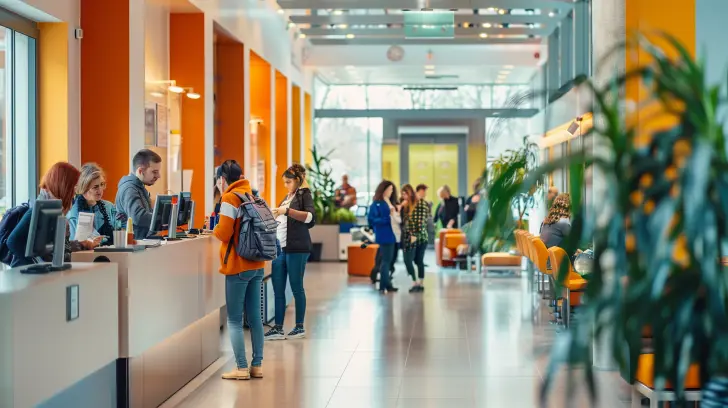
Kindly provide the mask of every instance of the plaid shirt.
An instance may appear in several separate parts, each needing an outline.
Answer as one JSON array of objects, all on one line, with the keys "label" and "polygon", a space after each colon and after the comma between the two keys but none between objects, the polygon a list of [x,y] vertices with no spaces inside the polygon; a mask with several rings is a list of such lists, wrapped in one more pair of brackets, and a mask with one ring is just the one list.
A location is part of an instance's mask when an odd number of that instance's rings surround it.
[{"label": "plaid shirt", "polygon": [[[408,214],[406,210],[402,210],[404,230],[403,228],[402,240],[403,250],[406,251],[413,249],[419,244],[428,242],[427,226],[430,215],[430,209],[427,203],[423,200],[419,200],[416,205],[411,214]],[[416,237],[416,241],[412,243],[410,237],[412,236]]]}]

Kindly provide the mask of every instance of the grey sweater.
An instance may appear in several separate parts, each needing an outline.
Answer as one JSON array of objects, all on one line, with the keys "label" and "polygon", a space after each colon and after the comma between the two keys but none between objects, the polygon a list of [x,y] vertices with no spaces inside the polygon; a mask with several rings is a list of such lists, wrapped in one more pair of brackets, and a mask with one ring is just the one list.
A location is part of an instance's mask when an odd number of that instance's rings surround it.
[{"label": "grey sweater", "polygon": [[115,203],[118,213],[123,214],[128,218],[130,217],[133,221],[134,233],[136,239],[143,239],[148,236],[152,217],[152,208],[150,196],[143,183],[133,173],[122,178],[119,182]]},{"label": "grey sweater", "polygon": [[540,234],[541,239],[547,248],[555,246],[560,246],[564,238],[569,235],[571,227],[570,219],[566,218],[562,218],[554,224],[542,224]]}]

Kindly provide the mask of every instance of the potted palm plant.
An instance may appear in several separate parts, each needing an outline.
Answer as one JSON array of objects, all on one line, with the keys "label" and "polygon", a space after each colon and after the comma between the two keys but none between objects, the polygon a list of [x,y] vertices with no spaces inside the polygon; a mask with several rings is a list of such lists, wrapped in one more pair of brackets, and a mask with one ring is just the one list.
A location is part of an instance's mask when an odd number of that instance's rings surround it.
[{"label": "potted palm plant", "polygon": [[[522,183],[508,184],[505,179],[513,176],[514,168],[497,177],[481,209],[480,219],[484,226],[505,212],[512,198],[529,189],[550,172],[565,167],[569,169],[573,216],[571,233],[563,245],[567,253],[573,253],[581,242],[592,239],[594,246],[594,263],[578,323],[558,337],[542,392],[544,398],[556,373],[561,364],[578,365],[585,369],[587,383],[594,392],[591,358],[592,341],[605,336],[620,367],[631,382],[635,377],[644,328],[650,327],[653,335],[655,386],[661,388],[673,383],[678,397],[682,396],[687,371],[691,364],[699,363],[703,388],[703,405],[728,406],[725,387],[728,371],[728,271],[721,261],[728,253],[728,139],[718,111],[725,102],[721,86],[706,86],[704,64],[695,61],[679,42],[664,35],[662,40],[670,49],[668,54],[641,36],[627,45],[638,48],[652,59],[650,63],[616,77],[607,87],[598,89],[587,78],[578,78],[577,83],[591,91],[597,120],[589,135],[598,147],[593,151],[577,151],[532,170]],[[599,215],[588,219],[583,199],[584,167],[589,165],[600,178],[594,182],[608,187],[601,191],[590,214]],[[621,111],[622,90],[625,84],[643,86],[649,96],[638,111],[625,116]],[[489,228],[481,228],[476,239],[485,240],[490,234]],[[563,269],[558,275],[561,280],[567,275]]]},{"label": "potted palm plant", "polygon": [[341,224],[357,222],[354,213],[347,209],[337,208],[335,204],[335,182],[332,176],[332,170],[329,164],[331,151],[322,155],[314,145],[312,149],[312,164],[307,166],[307,177],[312,191],[317,223],[310,231],[313,246],[312,261],[339,261],[339,237]]}]

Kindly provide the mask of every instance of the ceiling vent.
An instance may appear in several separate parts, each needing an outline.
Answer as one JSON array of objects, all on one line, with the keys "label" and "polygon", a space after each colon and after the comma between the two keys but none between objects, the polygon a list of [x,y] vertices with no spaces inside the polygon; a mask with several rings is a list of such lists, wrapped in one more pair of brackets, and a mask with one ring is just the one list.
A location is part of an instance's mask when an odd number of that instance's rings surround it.
[{"label": "ceiling vent", "polygon": [[458,87],[454,86],[446,87],[413,87],[409,86],[411,87],[403,87],[403,90],[408,91],[454,91],[458,90]]},{"label": "ceiling vent", "polygon": [[459,79],[459,75],[427,75],[426,74],[425,79],[434,80],[441,80],[446,79],[450,80],[455,79]]}]

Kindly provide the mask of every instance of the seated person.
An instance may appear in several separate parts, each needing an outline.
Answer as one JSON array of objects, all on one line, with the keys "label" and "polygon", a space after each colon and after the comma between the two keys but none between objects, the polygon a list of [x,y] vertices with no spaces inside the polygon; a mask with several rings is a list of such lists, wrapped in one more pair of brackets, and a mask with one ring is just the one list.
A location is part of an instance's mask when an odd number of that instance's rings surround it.
[{"label": "seated person", "polygon": [[335,195],[335,204],[337,208],[342,208],[349,209],[358,203],[356,197],[357,193],[355,188],[348,183],[348,176],[344,175],[342,178],[342,185],[337,188]]},{"label": "seated person", "polygon": [[94,214],[94,232],[91,237],[102,236],[102,243],[109,243],[113,242],[113,231],[125,227],[121,219],[117,219],[117,213],[116,208],[113,203],[102,199],[107,185],[104,172],[96,163],[88,163],[82,166],[80,177],[76,189],[76,196],[74,199],[72,208],[67,215],[70,231],[70,235],[73,239],[76,235],[79,213],[90,213]]},{"label": "seated person", "polygon": [[[61,200],[63,212],[67,213],[72,206],[74,195],[74,190],[80,175],[79,170],[69,163],[59,162],[52,166],[44,176],[40,186],[40,193],[37,200],[51,200],[56,199]],[[25,257],[26,246],[29,237],[33,203],[31,209],[25,213],[8,237],[7,244],[9,250],[13,256],[12,267],[31,265],[35,263],[34,259]],[[70,261],[70,254],[74,252],[93,249],[100,243],[102,237],[81,241],[69,240],[69,229],[66,228],[65,251],[65,262]],[[44,259],[49,262],[52,259]]]},{"label": "seated person", "polygon": [[541,224],[540,237],[547,249],[556,246],[560,246],[565,237],[569,235],[571,228],[570,198],[569,194],[564,193],[556,196],[542,225]]},{"label": "seated person", "polygon": [[144,148],[134,155],[132,162],[133,173],[123,177],[119,182],[115,202],[118,213],[122,214],[125,222],[127,217],[132,219],[135,239],[145,239],[149,235],[153,212],[151,197],[145,186],[153,186],[161,175],[161,166],[162,158],[157,153]]}]

